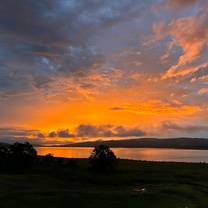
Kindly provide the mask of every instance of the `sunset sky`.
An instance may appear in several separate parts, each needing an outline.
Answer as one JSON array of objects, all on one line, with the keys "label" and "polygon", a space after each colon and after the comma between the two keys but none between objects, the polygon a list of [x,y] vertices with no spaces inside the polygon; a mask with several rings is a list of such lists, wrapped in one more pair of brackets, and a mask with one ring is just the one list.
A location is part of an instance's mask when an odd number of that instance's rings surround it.
[{"label": "sunset sky", "polygon": [[2,142],[8,142],[28,140],[34,143],[51,143],[84,141],[94,139],[106,139],[149,137],[208,137],[208,0],[203,0],[0,0],[0,138]]}]

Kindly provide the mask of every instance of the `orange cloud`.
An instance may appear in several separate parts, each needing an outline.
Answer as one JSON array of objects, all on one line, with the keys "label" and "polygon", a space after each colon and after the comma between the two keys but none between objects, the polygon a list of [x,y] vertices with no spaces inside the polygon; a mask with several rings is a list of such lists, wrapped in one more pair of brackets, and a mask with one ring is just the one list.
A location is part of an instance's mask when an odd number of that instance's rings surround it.
[{"label": "orange cloud", "polygon": [[149,100],[149,101],[141,103],[135,104],[137,105],[126,106],[114,107],[113,110],[122,111],[126,111],[130,113],[141,115],[163,116],[175,115],[177,116],[184,115],[191,115],[199,111],[200,111],[199,107],[189,105],[185,105],[181,104],[177,105],[177,103],[164,103],[159,100]]},{"label": "orange cloud", "polygon": [[201,88],[198,92],[198,94],[203,95],[204,94],[208,94],[208,88]]},{"label": "orange cloud", "polygon": [[[169,68],[162,77],[163,79],[180,76],[184,76],[188,74],[192,73],[196,71],[201,67],[208,64],[205,62],[199,60],[204,55],[208,39],[208,31],[207,27],[208,17],[207,12],[202,10],[195,16],[187,17],[175,20],[169,23],[159,23],[154,25],[153,29],[156,36],[157,40],[160,40],[167,36],[171,36],[173,38],[169,45],[167,54],[163,56],[166,57],[174,45],[178,45],[183,49],[183,54],[179,58],[177,63]],[[198,61],[199,63],[195,62]]]}]

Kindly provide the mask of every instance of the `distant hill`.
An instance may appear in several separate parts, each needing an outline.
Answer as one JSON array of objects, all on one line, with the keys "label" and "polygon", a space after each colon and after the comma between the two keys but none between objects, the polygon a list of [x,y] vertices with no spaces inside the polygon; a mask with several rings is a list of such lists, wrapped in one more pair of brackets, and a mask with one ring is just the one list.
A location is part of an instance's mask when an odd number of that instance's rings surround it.
[{"label": "distant hill", "polygon": [[131,148],[166,148],[187,149],[208,149],[208,139],[204,138],[168,138],[164,139],[150,138],[142,138],[138,139],[132,139],[120,140],[100,141],[91,141],[87,142],[75,143],[64,145],[61,146],[68,147],[92,147],[103,144],[105,145],[109,145],[110,147]]}]

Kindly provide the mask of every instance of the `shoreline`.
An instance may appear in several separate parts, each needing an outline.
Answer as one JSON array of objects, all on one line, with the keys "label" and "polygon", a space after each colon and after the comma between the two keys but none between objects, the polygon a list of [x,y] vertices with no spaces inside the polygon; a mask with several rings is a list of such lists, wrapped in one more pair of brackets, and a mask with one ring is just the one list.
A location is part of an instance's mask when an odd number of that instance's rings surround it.
[{"label": "shoreline", "polygon": [[[122,147],[118,146],[116,147],[110,146],[110,148],[116,149],[120,148],[121,149],[148,149],[146,148],[150,149],[148,148],[155,149],[166,149],[181,150],[208,150],[208,148],[186,148],[182,147],[184,148],[170,147],[151,147],[147,146],[143,147],[126,147],[120,146]],[[48,147],[53,148],[58,148],[56,147],[61,148],[93,148],[96,146],[66,146],[54,145],[50,146],[52,145],[47,146],[49,145],[43,146],[38,146],[32,145],[36,148]]]}]

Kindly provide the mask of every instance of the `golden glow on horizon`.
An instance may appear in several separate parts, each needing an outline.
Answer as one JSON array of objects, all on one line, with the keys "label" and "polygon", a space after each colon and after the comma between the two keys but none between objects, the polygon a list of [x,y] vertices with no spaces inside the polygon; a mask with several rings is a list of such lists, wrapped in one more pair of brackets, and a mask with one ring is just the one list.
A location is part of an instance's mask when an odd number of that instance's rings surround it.
[{"label": "golden glow on horizon", "polygon": [[[129,104],[126,103],[120,107],[122,109],[113,109],[115,101],[113,103],[113,96],[111,102],[103,101],[89,101],[61,103],[57,105],[46,108],[42,108],[40,112],[41,118],[37,118],[34,122],[30,122],[32,127],[44,131],[49,131],[66,128],[72,130],[80,124],[84,124],[103,125],[107,124],[120,125],[135,125],[139,126],[143,128],[147,128],[152,125],[168,119],[175,119],[179,120],[192,115],[200,111],[200,110],[197,106],[183,105],[174,107],[174,106],[167,105],[159,101],[152,100],[145,102],[137,102]],[[116,102],[118,99],[116,97]]]},{"label": "golden glow on horizon", "polygon": [[[19,127],[26,129],[36,129],[46,133],[60,129],[68,129],[72,134],[80,124],[89,124],[98,126],[108,124],[118,126],[120,125],[128,127],[136,127],[146,132],[152,132],[152,130],[157,128],[160,132],[161,123],[168,121],[172,121],[178,123],[182,123],[188,119],[201,112],[201,110],[199,106],[192,105],[183,103],[175,97],[171,99],[171,103],[163,98],[170,96],[170,92],[163,88],[161,89],[157,89],[156,93],[154,87],[146,79],[141,86],[134,85],[128,88],[111,88],[105,91],[97,91],[93,88],[82,92],[82,94],[76,94],[71,100],[69,95],[65,92],[61,97],[62,99],[52,99],[52,101],[46,102],[44,101],[37,104],[35,103],[23,108],[18,108],[15,117]],[[53,138],[57,141],[63,141],[63,139]],[[75,138],[70,138],[70,140],[78,140]],[[160,82],[159,79],[153,82]],[[50,140],[50,138],[45,138],[45,140]],[[64,78],[63,82],[67,80]],[[85,96],[85,94],[89,95],[91,96]],[[63,99],[65,97],[70,99]],[[180,95],[180,91],[177,93]],[[158,96],[154,96],[154,92],[155,94]]]}]

